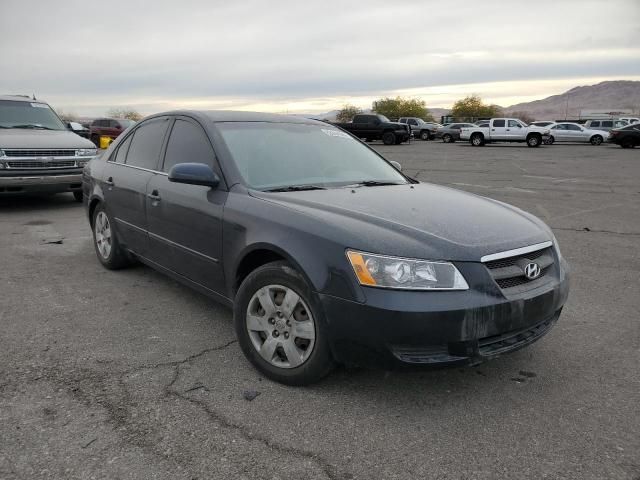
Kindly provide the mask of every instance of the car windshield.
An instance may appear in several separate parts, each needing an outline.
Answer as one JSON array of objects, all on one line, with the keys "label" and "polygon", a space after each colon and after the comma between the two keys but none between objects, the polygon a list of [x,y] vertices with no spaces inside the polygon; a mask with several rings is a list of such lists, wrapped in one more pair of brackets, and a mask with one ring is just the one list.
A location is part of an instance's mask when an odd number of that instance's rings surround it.
[{"label": "car windshield", "polygon": [[136,123],[135,121],[127,119],[118,119],[118,121],[121,125],[123,128],[127,128]]},{"label": "car windshield", "polygon": [[366,183],[403,184],[409,183],[405,177],[372,150],[350,135],[343,131],[328,125],[321,125],[256,122],[225,122],[216,124],[227,147],[240,173],[248,186],[260,190],[269,190],[294,186],[307,186],[327,188]]},{"label": "car windshield", "polygon": [[47,104],[38,102],[5,100],[0,100],[0,128],[13,128],[59,130],[66,130],[65,126],[62,122]]}]

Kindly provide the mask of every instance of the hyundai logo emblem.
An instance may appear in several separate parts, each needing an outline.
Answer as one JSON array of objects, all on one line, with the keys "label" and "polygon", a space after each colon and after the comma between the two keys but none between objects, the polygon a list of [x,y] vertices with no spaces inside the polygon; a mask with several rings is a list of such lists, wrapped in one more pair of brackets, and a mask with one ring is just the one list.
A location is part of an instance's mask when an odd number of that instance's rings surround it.
[{"label": "hyundai logo emblem", "polygon": [[527,264],[524,268],[524,273],[525,277],[529,280],[533,280],[537,278],[541,275],[542,272],[540,266],[536,263],[531,263]]}]

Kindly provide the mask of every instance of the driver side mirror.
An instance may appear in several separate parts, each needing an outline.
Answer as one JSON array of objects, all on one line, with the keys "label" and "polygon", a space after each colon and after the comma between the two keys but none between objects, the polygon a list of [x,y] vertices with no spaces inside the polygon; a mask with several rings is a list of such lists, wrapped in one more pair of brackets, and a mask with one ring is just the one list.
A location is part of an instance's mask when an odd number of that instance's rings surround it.
[{"label": "driver side mirror", "polygon": [[216,173],[208,165],[200,163],[181,163],[173,166],[169,172],[168,177],[169,182],[207,186],[216,189],[220,182],[220,179]]},{"label": "driver side mirror", "polygon": [[402,167],[400,163],[396,161],[391,160],[389,163],[399,171],[402,171]]}]

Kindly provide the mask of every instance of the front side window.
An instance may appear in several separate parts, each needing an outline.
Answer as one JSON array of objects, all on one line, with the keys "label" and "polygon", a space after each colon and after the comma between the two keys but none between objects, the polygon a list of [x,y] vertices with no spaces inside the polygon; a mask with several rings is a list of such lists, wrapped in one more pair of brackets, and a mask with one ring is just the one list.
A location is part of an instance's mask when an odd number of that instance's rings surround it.
[{"label": "front side window", "polygon": [[172,129],[167,146],[163,168],[163,172],[168,172],[175,165],[181,163],[202,163],[213,167],[214,159],[214,153],[209,141],[201,127],[193,123],[177,118]]},{"label": "front side window", "polygon": [[126,159],[126,164],[152,170],[157,168],[160,153],[168,122],[166,118],[161,118],[148,121],[140,125],[135,131]]},{"label": "front side window", "polygon": [[47,104],[38,102],[5,100],[0,100],[0,128],[17,129],[66,130],[66,127],[54,112]]},{"label": "front side window", "polygon": [[289,186],[312,185],[327,188],[344,186],[365,181],[387,182],[401,184],[409,183],[406,178],[373,151],[346,133],[329,125],[325,126],[301,124],[256,122],[227,122],[216,124],[236,166],[248,186],[255,189],[264,190]]},{"label": "front side window", "polygon": [[590,123],[590,127],[600,127],[600,123],[599,121],[595,121]]},{"label": "front side window", "polygon": [[509,120],[508,122],[508,126],[510,127],[514,127],[516,128],[521,127],[521,124],[518,122],[514,120]]},{"label": "front side window", "polygon": [[417,121],[415,119],[411,119],[407,122],[411,125],[415,125],[414,126],[418,125]]},{"label": "front side window", "polygon": [[613,126],[613,122],[611,121],[603,121],[602,123],[602,127],[611,127]]}]

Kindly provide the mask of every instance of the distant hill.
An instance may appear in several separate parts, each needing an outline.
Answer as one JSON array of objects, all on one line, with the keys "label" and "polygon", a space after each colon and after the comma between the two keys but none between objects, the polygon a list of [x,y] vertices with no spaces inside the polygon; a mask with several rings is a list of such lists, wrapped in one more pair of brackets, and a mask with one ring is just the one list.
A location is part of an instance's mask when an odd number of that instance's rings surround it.
[{"label": "distant hill", "polygon": [[595,85],[575,87],[561,94],[530,102],[516,104],[504,108],[506,114],[513,112],[526,112],[536,119],[559,119],[565,117],[565,109],[567,109],[567,118],[578,118],[582,112],[590,111],[609,112],[613,111],[640,112],[640,81],[621,81],[605,81]]}]

